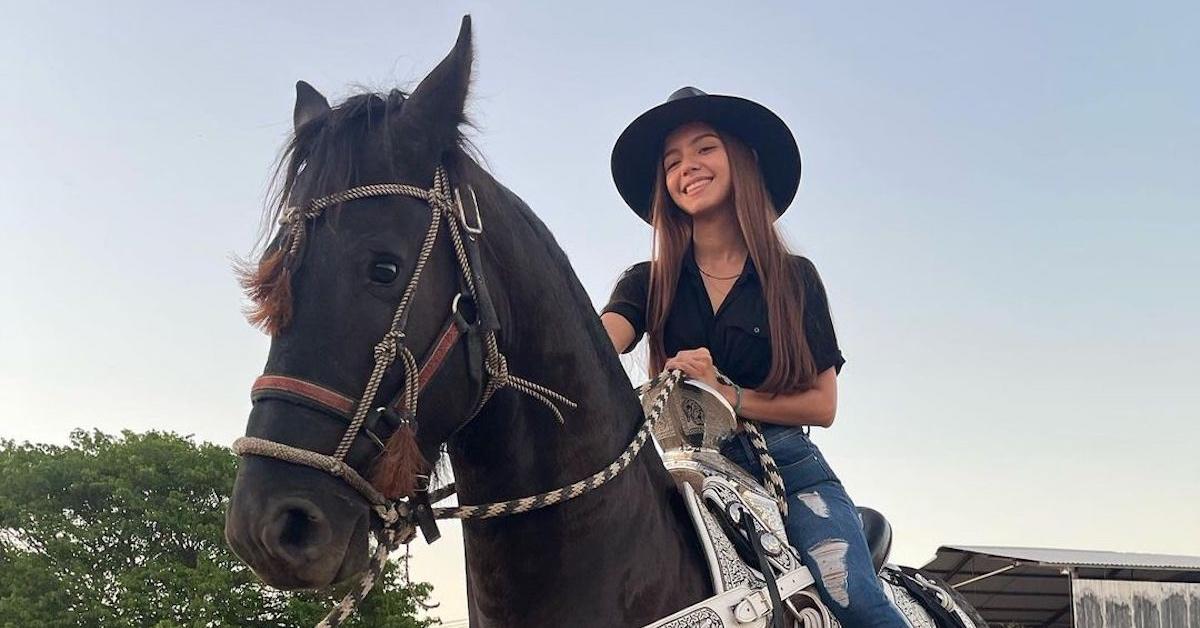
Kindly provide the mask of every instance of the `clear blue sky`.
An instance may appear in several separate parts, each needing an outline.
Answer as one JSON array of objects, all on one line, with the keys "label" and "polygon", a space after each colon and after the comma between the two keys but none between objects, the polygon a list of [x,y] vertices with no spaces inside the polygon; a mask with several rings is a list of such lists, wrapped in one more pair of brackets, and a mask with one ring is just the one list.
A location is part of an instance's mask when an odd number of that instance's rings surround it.
[{"label": "clear blue sky", "polygon": [[[857,501],[884,511],[896,526],[895,558],[920,565],[943,543],[1050,546],[1200,554],[1200,384],[1200,86],[1200,4],[1182,2],[826,3],[387,3],[9,3],[0,36],[0,437],[62,442],[73,427],[169,429],[228,444],[245,426],[248,387],[264,360],[267,340],[244,323],[229,260],[253,245],[269,168],[289,130],[294,81],[303,78],[335,98],[360,85],[382,89],[413,85],[449,49],[462,13],[474,15],[478,73],[470,106],[481,129],[475,136],[497,177],[526,199],[553,229],[598,305],[622,269],[647,256],[650,233],[621,203],[607,172],[612,141],[628,121],[681,85],[751,97],[774,109],[793,127],[804,158],[804,179],[795,204],[781,223],[793,244],[821,269],[846,357],[837,424],[815,437]],[[435,580],[445,619],[461,616],[460,552],[452,537],[431,548],[417,548],[417,577]]]}]

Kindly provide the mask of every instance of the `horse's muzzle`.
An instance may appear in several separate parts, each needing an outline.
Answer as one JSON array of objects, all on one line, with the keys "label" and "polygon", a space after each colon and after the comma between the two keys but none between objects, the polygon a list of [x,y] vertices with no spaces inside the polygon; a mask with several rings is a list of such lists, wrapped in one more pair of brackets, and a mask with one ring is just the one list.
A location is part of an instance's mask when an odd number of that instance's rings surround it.
[{"label": "horse's muzzle", "polygon": [[268,585],[283,589],[305,589],[322,588],[349,578],[366,568],[370,515],[366,507],[350,508],[343,500],[331,499],[329,495],[292,491],[256,499],[252,487],[254,474],[246,474],[247,467],[258,467],[253,463],[242,467],[229,508],[225,529],[227,542],[236,554]]}]

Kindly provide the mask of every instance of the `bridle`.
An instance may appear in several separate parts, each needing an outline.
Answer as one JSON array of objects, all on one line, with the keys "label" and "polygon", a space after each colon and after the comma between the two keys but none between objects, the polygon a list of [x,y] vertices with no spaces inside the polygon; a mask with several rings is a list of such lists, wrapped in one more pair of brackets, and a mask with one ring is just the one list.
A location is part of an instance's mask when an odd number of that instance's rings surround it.
[{"label": "bridle", "polygon": [[[321,384],[284,374],[263,374],[252,384],[252,401],[274,399],[307,406],[348,422],[334,453],[326,454],[256,437],[241,437],[233,444],[236,454],[270,457],[323,470],[347,482],[367,499],[386,526],[398,524],[404,509],[395,508],[401,500],[389,500],[345,460],[357,437],[364,434],[381,453],[386,447],[376,432],[383,427],[416,429],[417,405],[421,394],[457,343],[465,338],[471,379],[481,383],[481,391],[466,420],[456,431],[471,421],[499,388],[512,387],[547,405],[561,424],[563,417],[556,403],[574,409],[575,403],[552,390],[512,375],[496,338],[500,325],[481,270],[479,241],[484,229],[474,189],[468,186],[465,196],[471,207],[470,213],[464,206],[464,195],[456,188],[452,193],[446,168],[437,167],[431,189],[397,183],[360,186],[309,201],[305,205],[289,207],[278,220],[284,228],[285,265],[297,265],[304,243],[308,223],[320,217],[326,209],[350,201],[379,196],[404,196],[424,200],[430,207],[431,219],[412,272],[387,331],[373,349],[374,364],[361,397],[357,401]],[[444,220],[459,267],[460,292],[452,299],[448,318],[420,366],[405,341],[407,322],[416,289],[436,243]],[[388,403],[376,405],[380,386],[391,367],[398,362],[403,367],[403,383],[398,393]],[[475,320],[468,320],[467,311],[473,311]]]}]

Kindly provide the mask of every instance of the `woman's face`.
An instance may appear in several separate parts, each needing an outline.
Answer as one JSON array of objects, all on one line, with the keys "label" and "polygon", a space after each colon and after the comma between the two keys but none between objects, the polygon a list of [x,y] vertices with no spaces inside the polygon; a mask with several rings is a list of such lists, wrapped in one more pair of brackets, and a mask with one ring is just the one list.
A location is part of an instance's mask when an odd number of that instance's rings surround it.
[{"label": "woman's face", "polygon": [[692,217],[731,206],[732,187],[730,166],[724,144],[713,128],[704,122],[691,122],[680,126],[669,135],[664,143],[663,165],[668,193],[677,206]]}]

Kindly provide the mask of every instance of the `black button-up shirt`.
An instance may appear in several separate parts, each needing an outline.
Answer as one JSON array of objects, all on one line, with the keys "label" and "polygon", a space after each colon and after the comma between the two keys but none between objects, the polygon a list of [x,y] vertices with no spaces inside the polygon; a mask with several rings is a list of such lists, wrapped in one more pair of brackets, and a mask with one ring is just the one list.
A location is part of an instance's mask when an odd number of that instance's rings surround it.
[{"label": "black button-up shirt", "polygon": [[[715,313],[690,247],[685,254],[675,296],[663,332],[664,348],[668,358],[685,349],[708,348],[718,369],[741,387],[753,389],[761,385],[770,370],[772,356],[767,308],[756,270],[748,256],[742,272]],[[838,373],[845,361],[838,346],[823,284],[811,261],[801,256],[793,256],[805,289],[803,325],[817,374],[833,366]],[[603,312],[614,312],[626,318],[634,328],[635,340],[624,352],[629,352],[646,331],[650,262],[642,262],[628,269],[619,279]]]}]

